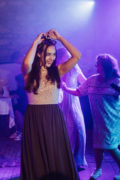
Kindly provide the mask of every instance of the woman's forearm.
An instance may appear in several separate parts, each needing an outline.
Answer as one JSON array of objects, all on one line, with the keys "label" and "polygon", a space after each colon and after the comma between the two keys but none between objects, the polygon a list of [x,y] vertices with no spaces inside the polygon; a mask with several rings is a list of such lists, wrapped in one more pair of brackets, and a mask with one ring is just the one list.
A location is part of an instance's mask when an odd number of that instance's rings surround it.
[{"label": "woman's forearm", "polygon": [[63,90],[70,94],[71,94],[75,96],[80,96],[80,92],[76,89],[72,89],[67,87],[65,88],[63,88]]},{"label": "woman's forearm", "polygon": [[65,62],[59,65],[58,68],[60,76],[62,76],[67,72],[73,68],[80,58],[81,56],[80,52],[69,42],[64,38],[61,36],[60,35],[59,41],[61,42],[71,55],[71,57]]},{"label": "woman's forearm", "polygon": [[24,75],[30,72],[32,65],[33,62],[36,54],[37,46],[45,39],[42,37],[47,35],[44,33],[40,33],[34,41],[31,47],[26,55],[22,64],[22,65],[21,69]]},{"label": "woman's forearm", "polygon": [[21,71],[22,69],[23,74],[28,74],[26,73],[30,72],[32,64],[33,63],[36,52],[37,46],[38,44],[34,41],[31,47],[27,53],[22,64]]},{"label": "woman's forearm", "polygon": [[59,40],[65,47],[69,52],[70,53],[72,57],[76,58],[76,64],[79,59],[80,59],[81,55],[79,51],[67,40],[63,37],[61,36],[60,35]]}]

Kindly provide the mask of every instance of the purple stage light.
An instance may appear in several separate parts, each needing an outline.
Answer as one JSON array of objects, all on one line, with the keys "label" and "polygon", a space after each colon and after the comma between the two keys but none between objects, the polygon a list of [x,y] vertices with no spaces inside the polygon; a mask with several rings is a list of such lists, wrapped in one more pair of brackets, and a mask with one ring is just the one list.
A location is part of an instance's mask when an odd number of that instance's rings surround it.
[{"label": "purple stage light", "polygon": [[76,3],[74,8],[75,8],[74,16],[84,19],[86,19],[88,16],[89,18],[89,16],[91,13],[93,9],[95,2],[93,1],[78,1],[80,2]]}]

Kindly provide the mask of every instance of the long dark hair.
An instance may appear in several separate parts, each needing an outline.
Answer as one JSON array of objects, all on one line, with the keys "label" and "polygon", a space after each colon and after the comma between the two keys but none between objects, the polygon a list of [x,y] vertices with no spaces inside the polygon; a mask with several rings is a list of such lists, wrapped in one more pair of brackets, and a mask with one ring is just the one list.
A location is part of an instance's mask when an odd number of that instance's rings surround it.
[{"label": "long dark hair", "polygon": [[[38,52],[40,55],[43,51],[44,55],[43,53],[44,57],[44,60],[45,60],[47,49],[50,46],[54,46],[56,49],[55,43],[56,45],[56,41],[54,40],[48,39],[44,39],[44,41],[40,44],[38,45],[35,56],[32,66],[32,68],[28,75],[28,78],[26,83],[25,90],[29,92],[34,92],[32,93],[37,94],[37,91],[39,87],[40,83],[40,75],[41,65],[43,65],[42,62],[43,64],[41,57],[38,56]],[[57,82],[57,87],[60,88],[60,78],[57,66],[56,65],[56,58],[50,68],[49,66],[47,69],[48,73],[46,77],[49,82],[50,80],[52,84],[53,83]],[[44,61],[44,67],[46,62]],[[35,81],[35,85],[34,87],[34,83]]]},{"label": "long dark hair", "polygon": [[96,57],[97,61],[97,64],[100,64],[103,68],[105,79],[108,80],[115,78],[119,78],[120,76],[120,72],[117,59],[115,59],[112,55],[108,54],[100,54]]}]

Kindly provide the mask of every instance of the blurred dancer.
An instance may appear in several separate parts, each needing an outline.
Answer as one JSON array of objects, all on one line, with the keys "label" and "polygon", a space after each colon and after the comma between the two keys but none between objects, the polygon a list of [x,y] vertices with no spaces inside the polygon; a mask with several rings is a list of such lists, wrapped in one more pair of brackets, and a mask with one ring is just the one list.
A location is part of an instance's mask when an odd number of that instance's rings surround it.
[{"label": "blurred dancer", "polygon": [[[60,98],[62,102],[60,103],[60,107],[63,112],[67,127],[71,144],[72,150],[74,157],[76,165],[78,171],[83,170],[87,164],[85,156],[86,139],[86,135],[85,128],[84,120],[81,108],[80,103],[79,97],[76,97],[64,91],[60,92]],[[76,88],[78,86],[78,82],[80,84],[84,82],[86,79],[78,65],[76,64],[73,68],[62,77],[62,81],[64,81],[67,85],[67,86]],[[59,48],[57,52],[57,63],[64,62],[71,56],[65,48]]]},{"label": "blurred dancer", "polygon": [[[76,96],[80,96],[88,94],[92,113],[93,119],[93,140],[94,152],[96,164],[96,168],[92,175],[90,179],[93,180],[99,179],[97,178],[102,175],[102,164],[104,152],[106,150],[108,150],[120,168],[120,152],[118,148],[118,146],[120,143],[120,73],[117,60],[112,56],[109,54],[101,54],[97,56],[97,61],[96,65],[98,74],[95,74],[90,77],[80,86],[75,90],[76,89],[67,88],[65,84],[63,84],[63,88],[68,92]],[[115,176],[114,180],[120,180],[120,171],[117,176]]]}]

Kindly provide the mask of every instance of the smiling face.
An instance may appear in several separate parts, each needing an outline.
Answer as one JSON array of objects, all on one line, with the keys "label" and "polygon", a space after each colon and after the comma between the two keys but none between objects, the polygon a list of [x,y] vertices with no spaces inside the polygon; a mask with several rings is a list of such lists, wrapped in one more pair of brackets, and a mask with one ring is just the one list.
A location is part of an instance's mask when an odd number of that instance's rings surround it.
[{"label": "smiling face", "polygon": [[56,51],[55,46],[49,46],[46,51],[45,62],[46,62],[45,65],[46,67],[50,67],[53,63],[56,58]]}]

